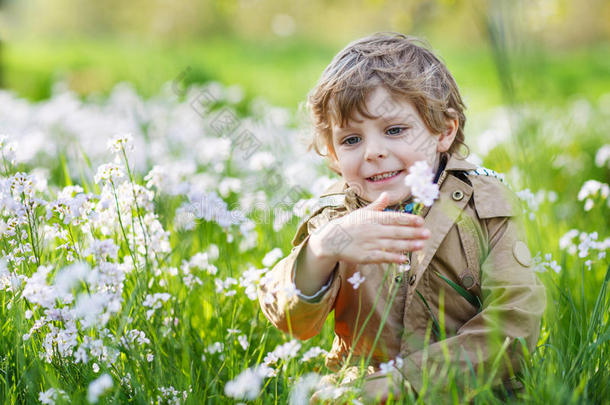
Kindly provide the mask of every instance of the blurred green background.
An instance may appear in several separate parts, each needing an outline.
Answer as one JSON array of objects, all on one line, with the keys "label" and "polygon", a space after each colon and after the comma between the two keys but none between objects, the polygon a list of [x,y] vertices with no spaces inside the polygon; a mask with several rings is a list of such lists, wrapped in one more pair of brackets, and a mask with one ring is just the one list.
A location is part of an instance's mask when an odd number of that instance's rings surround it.
[{"label": "blurred green background", "polygon": [[30,100],[49,98],[54,83],[61,81],[80,95],[107,94],[117,82],[130,81],[143,96],[152,96],[187,67],[191,68],[188,80],[201,81],[216,80],[228,85],[239,84],[245,91],[246,97],[261,96],[273,104],[296,109],[333,55],[350,41],[373,32],[391,30],[424,37],[446,62],[456,78],[471,111],[480,111],[506,102],[507,77],[514,101],[562,104],[580,96],[596,103],[600,96],[610,91],[610,2],[599,0],[468,1],[430,0],[393,1],[375,0],[299,0],[287,2],[264,0],[136,0],[128,2],[113,0],[92,1],[78,0],[0,0],[0,85]]}]

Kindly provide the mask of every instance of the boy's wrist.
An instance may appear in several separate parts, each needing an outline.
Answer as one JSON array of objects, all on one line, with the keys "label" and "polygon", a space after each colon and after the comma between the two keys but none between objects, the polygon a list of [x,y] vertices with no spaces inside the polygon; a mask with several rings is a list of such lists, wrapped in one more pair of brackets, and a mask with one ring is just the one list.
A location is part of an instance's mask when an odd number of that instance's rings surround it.
[{"label": "boy's wrist", "polygon": [[295,274],[294,281],[297,288],[306,295],[312,295],[319,291],[328,280],[337,263],[335,259],[330,256],[318,256],[312,247],[312,236],[311,234],[303,250],[297,259],[297,266],[295,269]]},{"label": "boy's wrist", "polygon": [[324,239],[321,235],[323,231],[312,234],[309,239],[307,246],[308,253],[311,257],[317,261],[327,263],[336,263],[339,259],[334,251],[333,252],[325,246]]}]

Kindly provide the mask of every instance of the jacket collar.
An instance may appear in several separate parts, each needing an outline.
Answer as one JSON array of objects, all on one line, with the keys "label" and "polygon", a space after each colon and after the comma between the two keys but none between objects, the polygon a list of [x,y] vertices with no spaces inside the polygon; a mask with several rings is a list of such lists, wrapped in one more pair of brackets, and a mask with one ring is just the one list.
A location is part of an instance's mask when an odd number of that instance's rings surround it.
[{"label": "jacket collar", "polygon": [[472,163],[467,161],[466,158],[460,156],[454,153],[449,156],[449,159],[445,168],[445,171],[466,171],[475,169],[478,167]]}]

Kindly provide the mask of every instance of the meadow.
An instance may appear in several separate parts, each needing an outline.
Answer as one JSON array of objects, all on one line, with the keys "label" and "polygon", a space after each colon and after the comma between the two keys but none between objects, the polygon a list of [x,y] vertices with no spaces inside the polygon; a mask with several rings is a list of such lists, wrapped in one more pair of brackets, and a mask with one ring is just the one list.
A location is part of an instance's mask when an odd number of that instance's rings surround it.
[{"label": "meadow", "polygon": [[[249,95],[258,90],[212,82],[198,84],[186,62],[157,92],[122,82],[103,94],[82,98],[60,81],[30,101],[7,91],[0,92],[1,210],[1,241],[0,288],[2,332],[0,339],[0,395],[3,403],[140,403],[144,404],[255,403],[305,403],[309,391],[325,370],[323,360],[333,338],[332,315],[320,335],[302,343],[279,332],[261,315],[255,289],[272,265],[289,252],[296,227],[334,177],[321,159],[307,153],[301,140],[309,134],[302,114]],[[472,159],[505,175],[521,200],[536,272],[546,287],[548,301],[537,349],[525,357],[520,377],[525,390],[506,400],[486,375],[474,376],[470,387],[443,392],[453,381],[430,372],[425,391],[405,401],[424,403],[607,403],[610,396],[609,260],[606,255],[610,244],[608,229],[610,162],[610,93],[603,93],[605,83],[588,93],[554,105],[545,96],[505,107],[473,124]],[[288,105],[304,95],[284,89],[276,97]],[[564,83],[559,72],[547,82]],[[338,391],[333,394],[355,398],[359,394]],[[478,97],[479,105],[500,96]],[[549,94],[561,95],[566,90],[558,87]],[[463,81],[475,82],[476,71]]]}]

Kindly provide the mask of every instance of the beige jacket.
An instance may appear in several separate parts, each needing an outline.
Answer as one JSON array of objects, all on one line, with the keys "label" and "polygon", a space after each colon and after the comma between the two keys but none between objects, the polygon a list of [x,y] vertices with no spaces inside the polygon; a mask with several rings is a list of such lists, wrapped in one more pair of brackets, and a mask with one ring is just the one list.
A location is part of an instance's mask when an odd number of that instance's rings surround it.
[{"label": "beige jacket", "polygon": [[[522,337],[530,351],[535,347],[539,334],[540,319],[546,303],[544,289],[532,270],[532,260],[522,225],[519,220],[520,209],[515,196],[494,173],[451,155],[439,179],[440,196],[430,208],[424,210],[425,226],[432,232],[423,250],[410,254],[410,271],[402,272],[393,264],[355,265],[339,262],[326,286],[313,297],[291,293],[297,258],[306,245],[310,235],[330,221],[360,207],[359,200],[341,180],[320,198],[320,204],[313,214],[301,224],[293,241],[294,248],[288,256],[276,264],[259,287],[259,299],[264,314],[276,327],[288,333],[289,328],[297,338],[308,339],[319,333],[330,311],[334,310],[335,340],[325,362],[330,369],[337,370],[353,349],[350,364],[372,353],[372,367],[400,356],[403,360],[401,371],[416,391],[421,389],[426,329],[431,326],[426,366],[430,370],[432,366],[441,367],[445,362],[440,340],[446,343],[451,360],[469,374],[483,364],[487,371],[507,337],[509,345],[503,359],[501,376],[504,380],[519,369],[519,348],[515,340]],[[365,280],[356,290],[348,280],[358,270]],[[350,243],[337,233],[336,243]],[[444,299],[444,317],[438,312]],[[374,345],[380,326],[381,334]],[[444,318],[444,331],[439,330]],[[355,341],[361,330],[361,337]]]}]

